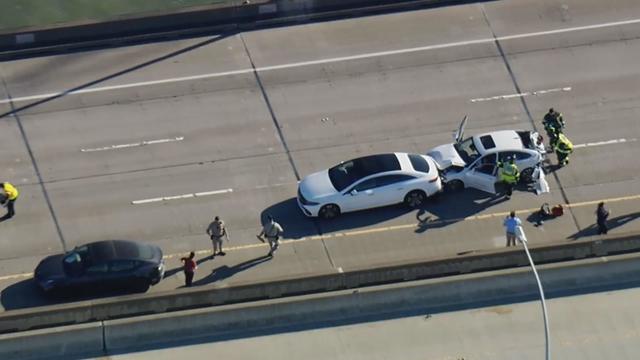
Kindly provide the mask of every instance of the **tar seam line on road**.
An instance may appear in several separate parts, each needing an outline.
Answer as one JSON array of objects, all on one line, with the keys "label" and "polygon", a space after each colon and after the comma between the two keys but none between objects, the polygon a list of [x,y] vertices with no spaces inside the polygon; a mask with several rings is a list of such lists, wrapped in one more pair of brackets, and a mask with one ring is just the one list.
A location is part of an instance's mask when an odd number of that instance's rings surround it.
[{"label": "tar seam line on road", "polygon": [[[36,160],[19,115],[15,108],[13,102],[10,102],[11,114],[14,118],[19,129],[21,136],[26,148],[43,194],[46,203],[50,213],[63,248],[65,253],[67,250],[66,242],[54,209],[53,207]],[[3,77],[2,79],[3,85],[9,99],[11,99],[11,95],[8,87]]]},{"label": "tar seam line on road", "polygon": [[[298,171],[283,133],[274,111],[259,74],[249,50],[242,33],[239,36],[243,44],[246,53],[252,67],[255,78],[267,107],[281,142],[285,150],[290,163],[296,177],[297,182],[301,180],[301,178]],[[326,254],[332,266],[335,267],[334,263],[326,246],[326,244],[323,239],[322,243]],[[319,236],[323,233],[317,221],[313,221],[315,228]]]},{"label": "tar seam line on road", "polygon": [[240,33],[239,37],[243,44],[244,48],[253,70],[253,73],[266,105],[274,125],[277,131],[279,139],[285,150],[292,168],[296,177],[296,180],[300,181],[300,176],[296,166],[291,155],[291,153],[283,133],[280,125],[276,116],[269,98],[263,85],[260,77],[256,69],[253,59],[247,46],[243,36]]},{"label": "tar seam line on road", "polygon": [[[486,13],[484,5],[482,3],[480,6],[485,21],[491,32],[494,39],[494,42],[498,50],[516,91],[518,94],[522,93],[514,72],[513,71],[499,40],[493,29]],[[520,101],[533,129],[538,132],[537,126],[528,106],[525,97],[519,97]],[[570,204],[569,200],[561,181],[555,170],[553,174],[558,186],[565,204]],[[581,228],[574,213],[569,206],[569,210],[577,230],[580,231]]]}]

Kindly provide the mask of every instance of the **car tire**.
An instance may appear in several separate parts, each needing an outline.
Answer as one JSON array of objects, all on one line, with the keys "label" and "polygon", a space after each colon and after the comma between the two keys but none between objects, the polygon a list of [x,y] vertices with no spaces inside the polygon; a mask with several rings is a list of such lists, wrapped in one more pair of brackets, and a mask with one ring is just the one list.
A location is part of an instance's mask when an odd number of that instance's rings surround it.
[{"label": "car tire", "polygon": [[445,185],[445,189],[450,192],[458,192],[462,191],[465,187],[464,183],[462,181],[458,180],[453,180],[451,181],[446,183]]},{"label": "car tire", "polygon": [[421,190],[413,190],[406,195],[404,199],[404,203],[410,208],[414,209],[419,208],[425,204],[427,199],[427,196],[425,192]]},{"label": "car tire", "polygon": [[533,168],[526,168],[520,172],[520,182],[524,184],[529,184],[533,182],[533,178],[532,178],[534,170]]},{"label": "car tire", "polygon": [[340,208],[335,204],[329,204],[322,206],[320,210],[319,211],[319,217],[320,217],[327,220],[333,219],[339,216],[341,212]]}]

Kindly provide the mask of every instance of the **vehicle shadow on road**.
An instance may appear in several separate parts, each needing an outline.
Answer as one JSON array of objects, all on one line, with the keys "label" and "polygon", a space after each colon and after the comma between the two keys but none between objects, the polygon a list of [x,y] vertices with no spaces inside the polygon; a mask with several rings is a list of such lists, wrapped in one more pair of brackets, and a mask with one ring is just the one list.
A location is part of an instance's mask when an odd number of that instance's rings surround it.
[{"label": "vehicle shadow on road", "polygon": [[209,284],[218,281],[226,279],[242,271],[244,271],[261,264],[271,260],[272,256],[264,255],[235,265],[230,267],[226,265],[223,265],[212,270],[212,272],[207,276],[203,278],[197,280],[193,282],[193,286],[199,286]]},{"label": "vehicle shadow on road", "polygon": [[[637,212],[625,215],[621,215],[607,220],[607,225],[608,229],[611,230],[622,226],[630,222],[640,218],[640,212]],[[576,240],[583,237],[592,236],[598,235],[598,227],[595,223],[567,237],[567,239]]]},{"label": "vehicle shadow on road", "polygon": [[484,210],[508,200],[506,197],[499,195],[493,195],[474,189],[465,189],[464,191],[455,193],[448,193],[440,195],[438,201],[428,203],[416,213],[416,217],[417,223],[415,233],[423,233],[429,229],[441,228],[464,220],[465,218],[479,213]]},{"label": "vehicle shadow on road", "polygon": [[67,295],[59,294],[44,294],[33,279],[26,279],[11,285],[4,289],[0,294],[0,302],[5,310],[14,310],[35,307],[68,303],[124,295],[134,294],[140,292],[134,289],[112,289],[98,290],[86,292],[76,292]]},{"label": "vehicle shadow on road", "polygon": [[[267,216],[272,215],[276,221],[284,227],[284,238],[293,239],[360,228],[374,225],[400,217],[415,211],[402,204],[341,214],[338,218],[327,220],[316,218],[312,219],[305,216],[298,207],[296,198],[291,198],[266,208],[261,214],[262,224],[266,223]],[[474,189],[466,189],[462,192],[441,194],[429,199],[425,205],[417,212],[417,225],[416,232],[421,233],[430,228],[439,228],[461,221],[466,217],[474,215],[484,210],[507,200],[504,196],[493,195]]]},{"label": "vehicle shadow on road", "polygon": [[294,239],[322,234],[332,232],[357,228],[368,226],[383,222],[406,214],[413,210],[401,205],[365,210],[343,214],[334,219],[328,220],[316,218],[310,218],[304,215],[298,206],[296,198],[292,198],[270,206],[262,211],[261,216],[262,225],[266,223],[268,215],[273,216],[276,221],[281,224],[284,230],[284,238],[289,239]]}]

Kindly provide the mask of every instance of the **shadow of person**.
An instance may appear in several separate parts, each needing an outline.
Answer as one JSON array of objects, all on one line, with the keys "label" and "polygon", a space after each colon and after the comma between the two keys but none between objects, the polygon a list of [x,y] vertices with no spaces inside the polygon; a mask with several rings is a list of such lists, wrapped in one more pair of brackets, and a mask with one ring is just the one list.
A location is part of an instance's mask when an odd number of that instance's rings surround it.
[{"label": "shadow of person", "polygon": [[[626,224],[639,218],[640,216],[640,212],[630,213],[632,214],[621,215],[607,220],[608,231],[622,226]],[[576,240],[582,237],[598,235],[598,228],[597,224],[592,224],[586,228],[579,231],[567,237],[567,239]]]},{"label": "shadow of person", "polygon": [[272,256],[264,255],[235,265],[230,267],[226,265],[221,266],[212,270],[211,274],[203,278],[197,280],[193,282],[193,286],[199,286],[209,284],[221,280],[226,279],[238,273],[249,269],[272,259]]}]

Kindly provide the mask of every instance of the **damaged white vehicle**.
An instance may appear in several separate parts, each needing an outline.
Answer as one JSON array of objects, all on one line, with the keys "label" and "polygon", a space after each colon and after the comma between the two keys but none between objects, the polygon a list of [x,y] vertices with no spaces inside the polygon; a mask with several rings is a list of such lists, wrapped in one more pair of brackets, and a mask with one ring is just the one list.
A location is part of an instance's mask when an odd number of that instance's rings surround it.
[{"label": "damaged white vehicle", "polygon": [[464,130],[468,118],[466,115],[454,135],[455,143],[438,146],[426,153],[434,159],[440,171],[442,181],[446,190],[457,191],[470,187],[494,194],[497,193],[496,186],[498,179],[498,162],[504,162],[511,158],[515,158],[515,163],[520,171],[520,181],[524,183],[530,183],[534,181],[534,176],[541,171],[540,165],[544,158],[546,152],[542,136],[535,131],[517,130],[501,130],[463,138]]}]

